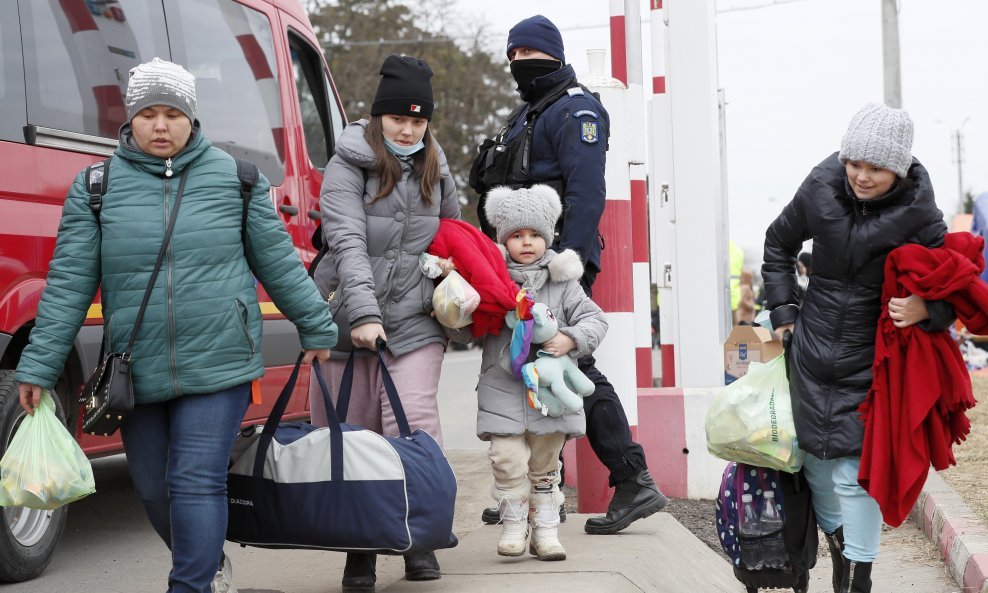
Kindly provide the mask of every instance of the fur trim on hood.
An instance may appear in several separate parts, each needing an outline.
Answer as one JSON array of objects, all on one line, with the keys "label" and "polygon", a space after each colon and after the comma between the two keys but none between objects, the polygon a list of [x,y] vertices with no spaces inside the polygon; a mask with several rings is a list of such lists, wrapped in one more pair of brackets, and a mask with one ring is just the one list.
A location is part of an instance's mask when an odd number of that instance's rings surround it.
[{"label": "fur trim on hood", "polygon": [[[578,280],[583,276],[584,268],[579,256],[574,250],[567,249],[559,253],[547,248],[543,263],[548,270],[551,282],[567,282],[571,280]],[[496,244],[504,257],[506,262],[511,262],[506,246],[502,244]]]},{"label": "fur trim on hood", "polygon": [[566,282],[572,280],[579,280],[583,275],[584,271],[584,267],[578,255],[574,250],[566,249],[550,260],[548,266],[550,274],[550,279],[554,282]]}]

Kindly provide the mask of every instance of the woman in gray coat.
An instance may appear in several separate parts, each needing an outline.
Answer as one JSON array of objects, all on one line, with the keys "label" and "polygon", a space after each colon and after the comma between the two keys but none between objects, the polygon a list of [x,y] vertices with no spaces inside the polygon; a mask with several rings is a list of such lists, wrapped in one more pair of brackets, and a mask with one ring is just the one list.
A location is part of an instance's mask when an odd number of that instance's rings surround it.
[{"label": "woman in gray coat", "polygon": [[[418,257],[427,250],[438,229],[440,218],[459,218],[459,207],[449,173],[444,154],[429,131],[433,107],[430,67],[422,60],[391,55],[381,65],[382,78],[368,119],[358,121],[345,128],[326,170],[320,198],[323,238],[328,251],[317,267],[315,281],[338,321],[340,339],[334,350],[345,353],[334,357],[328,366],[330,384],[336,398],[349,352],[354,349],[376,350],[381,340],[387,344],[384,356],[412,430],[423,429],[442,443],[436,398],[441,366],[447,340],[441,327],[431,315],[434,283],[419,270]],[[398,436],[398,429],[380,379],[376,356],[360,356],[355,362],[352,395],[346,420],[388,436]],[[376,557],[372,554],[348,554],[343,579],[343,591],[369,591],[374,589]],[[429,580],[441,578],[434,552],[404,556],[407,580]],[[310,397],[313,424],[326,425],[327,419],[321,397]]]}]

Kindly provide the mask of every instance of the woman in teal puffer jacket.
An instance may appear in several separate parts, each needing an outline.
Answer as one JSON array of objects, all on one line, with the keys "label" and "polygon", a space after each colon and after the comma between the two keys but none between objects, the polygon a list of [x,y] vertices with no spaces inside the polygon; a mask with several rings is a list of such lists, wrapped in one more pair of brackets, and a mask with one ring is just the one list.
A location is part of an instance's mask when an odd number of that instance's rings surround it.
[{"label": "woman in teal puffer jacket", "polygon": [[189,169],[172,237],[134,344],[132,368],[136,405],[120,427],[132,477],[153,527],[173,553],[168,592],[234,591],[222,550],[227,521],[226,474],[232,444],[250,400],[250,382],[265,373],[260,349],[262,322],[252,272],[260,280],[278,308],[298,329],[306,360],[327,360],[338,336],[328,308],[307,275],[269,199],[269,183],[262,177],[254,188],[246,217],[247,237],[241,240],[243,204],[235,160],[209,143],[195,119],[194,77],[180,66],[157,59],[132,69],[125,103],[130,121],[121,128],[120,144],[109,164],[109,182],[99,215],[93,214],[82,173],[76,178],[66,199],[56,245],[34,328],[14,376],[20,383],[20,403],[30,414],[38,404],[41,388],[53,388],[98,287],[101,291],[109,351],[120,352],[126,347],[176,200],[180,176]]}]

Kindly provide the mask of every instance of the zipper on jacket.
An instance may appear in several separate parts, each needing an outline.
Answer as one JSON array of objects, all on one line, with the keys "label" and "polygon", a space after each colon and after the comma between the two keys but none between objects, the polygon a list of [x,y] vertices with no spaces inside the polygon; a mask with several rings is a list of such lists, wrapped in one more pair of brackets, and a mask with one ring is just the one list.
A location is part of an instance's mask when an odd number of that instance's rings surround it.
[{"label": "zipper on jacket", "polygon": [[172,159],[169,156],[165,161],[166,170],[164,174],[168,178],[172,177],[173,175],[172,165],[173,165]]},{"label": "zipper on jacket", "polygon": [[[182,395],[178,379],[173,301],[173,269],[172,246],[170,242],[166,253],[165,264],[167,268],[166,273],[166,314],[168,330],[168,341],[169,363],[173,391],[175,396]],[[170,217],[170,181],[166,179],[164,183],[164,217],[167,233],[167,222]],[[170,168],[170,158],[167,162]]]}]

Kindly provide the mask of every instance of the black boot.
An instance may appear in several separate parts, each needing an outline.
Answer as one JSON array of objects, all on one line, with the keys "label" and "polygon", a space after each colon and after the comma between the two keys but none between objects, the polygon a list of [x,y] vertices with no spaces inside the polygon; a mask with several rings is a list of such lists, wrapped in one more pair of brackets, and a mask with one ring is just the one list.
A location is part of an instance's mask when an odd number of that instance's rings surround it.
[{"label": "black boot", "polygon": [[851,561],[842,556],[843,564],[843,570],[841,586],[839,593],[871,593],[872,587],[871,575],[872,569],[872,563],[868,562],[859,562]]},{"label": "black boot", "polygon": [[371,592],[375,591],[376,577],[376,554],[370,553],[347,553],[345,566],[342,581],[342,589],[344,593]]},{"label": "black boot", "polygon": [[[482,514],[482,522],[487,525],[495,525],[500,523],[499,507],[497,506],[485,508]],[[559,516],[560,514],[560,523],[564,523],[566,519],[566,514],[565,505],[560,505]]]},{"label": "black boot", "polygon": [[842,526],[837,528],[833,533],[824,532],[833,565],[833,572],[832,581],[834,593],[840,593],[840,587],[843,580],[843,554],[844,542]]},{"label": "black boot", "polygon": [[667,497],[660,491],[646,469],[636,475],[616,484],[613,497],[608,507],[606,516],[590,518],[586,521],[585,531],[590,534],[611,534],[616,533],[624,529],[634,521],[648,516],[664,508],[668,501]]},{"label": "black boot", "polygon": [[404,555],[405,571],[405,578],[409,581],[419,581],[436,580],[441,578],[440,568],[436,557],[433,551],[424,552]]}]

